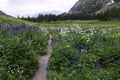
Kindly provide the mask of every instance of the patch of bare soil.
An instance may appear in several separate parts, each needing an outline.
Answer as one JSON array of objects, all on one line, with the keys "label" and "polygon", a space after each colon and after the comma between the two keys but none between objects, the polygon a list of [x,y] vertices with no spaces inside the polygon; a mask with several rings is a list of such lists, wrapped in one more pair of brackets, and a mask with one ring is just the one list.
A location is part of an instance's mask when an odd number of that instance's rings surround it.
[{"label": "patch of bare soil", "polygon": [[32,80],[46,80],[47,69],[49,57],[50,57],[50,54],[52,50],[51,44],[52,42],[52,36],[50,34],[47,47],[47,54],[42,56],[40,55],[38,55],[37,60],[38,58],[39,66],[39,67],[34,76]]}]

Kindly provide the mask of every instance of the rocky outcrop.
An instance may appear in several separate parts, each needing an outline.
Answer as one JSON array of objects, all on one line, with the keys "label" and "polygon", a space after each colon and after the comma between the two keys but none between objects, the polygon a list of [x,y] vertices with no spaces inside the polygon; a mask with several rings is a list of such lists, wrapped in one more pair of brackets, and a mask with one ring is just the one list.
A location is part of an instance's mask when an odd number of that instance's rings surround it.
[{"label": "rocky outcrop", "polygon": [[120,1],[120,0],[80,0],[78,1],[77,1],[75,5],[70,9],[69,13],[71,14],[72,12],[72,14],[75,13],[95,13],[95,12],[100,10],[102,8],[106,6],[114,3],[115,2],[116,2]]}]

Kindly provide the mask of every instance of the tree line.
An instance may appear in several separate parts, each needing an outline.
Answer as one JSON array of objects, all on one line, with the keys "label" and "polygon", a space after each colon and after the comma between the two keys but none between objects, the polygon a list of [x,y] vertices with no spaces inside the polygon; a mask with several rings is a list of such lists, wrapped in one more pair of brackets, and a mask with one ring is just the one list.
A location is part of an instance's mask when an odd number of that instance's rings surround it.
[{"label": "tree line", "polygon": [[97,14],[96,18],[103,21],[107,21],[115,19],[120,20],[120,6],[117,7],[112,9],[108,9],[108,10],[102,13],[98,14]]},{"label": "tree line", "polygon": [[120,7],[116,7],[118,8],[109,9],[104,12],[98,14],[94,13],[90,14],[86,13],[78,13],[74,14],[64,13],[59,15],[47,14],[45,15],[39,14],[38,17],[28,17],[30,16],[26,17],[23,17],[19,18],[18,16],[18,20],[19,19],[25,20],[33,22],[46,22],[53,21],[68,20],[96,20],[97,19],[103,21],[107,21],[111,20],[116,19],[120,20]]}]

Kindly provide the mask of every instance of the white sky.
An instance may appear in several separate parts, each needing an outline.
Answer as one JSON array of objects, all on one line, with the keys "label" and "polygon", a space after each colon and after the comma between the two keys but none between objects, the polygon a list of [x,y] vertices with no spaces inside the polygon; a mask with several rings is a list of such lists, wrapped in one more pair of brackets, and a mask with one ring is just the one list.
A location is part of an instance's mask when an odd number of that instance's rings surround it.
[{"label": "white sky", "polygon": [[67,0],[69,1],[65,0],[67,1],[63,0],[0,0],[0,10],[1,10],[6,13],[12,16],[16,17],[17,15],[24,16],[28,15],[32,15],[43,12],[55,10],[65,12],[69,11],[70,9],[78,0]]}]

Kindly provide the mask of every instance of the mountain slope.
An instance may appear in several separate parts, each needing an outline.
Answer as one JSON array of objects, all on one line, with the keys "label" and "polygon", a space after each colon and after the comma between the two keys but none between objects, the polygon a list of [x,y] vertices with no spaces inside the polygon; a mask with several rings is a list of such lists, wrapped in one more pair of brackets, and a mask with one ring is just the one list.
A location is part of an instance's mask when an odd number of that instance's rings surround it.
[{"label": "mountain slope", "polygon": [[97,13],[102,13],[108,11],[106,10],[110,10],[114,8],[119,8],[120,6],[120,2],[116,2],[116,3],[109,5],[103,8],[96,12]]},{"label": "mountain slope", "polygon": [[6,14],[2,11],[0,9],[0,15],[4,15],[7,16],[7,14]]},{"label": "mountain slope", "polygon": [[94,13],[102,9],[103,8],[104,8],[110,5],[120,1],[120,0],[81,0],[77,1],[75,5],[70,9],[69,13]]},{"label": "mountain slope", "polygon": [[100,20],[108,21],[115,20],[120,20],[120,2],[118,3],[117,3],[110,5],[107,7],[102,9],[97,13],[99,21]]}]

